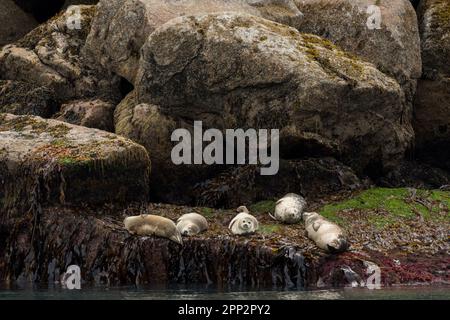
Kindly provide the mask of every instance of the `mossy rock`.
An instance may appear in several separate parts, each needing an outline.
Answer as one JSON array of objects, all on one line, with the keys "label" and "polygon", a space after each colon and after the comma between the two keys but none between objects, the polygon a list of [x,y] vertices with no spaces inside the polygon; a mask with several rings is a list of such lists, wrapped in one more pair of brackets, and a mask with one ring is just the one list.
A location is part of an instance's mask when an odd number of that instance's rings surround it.
[{"label": "mossy rock", "polygon": [[147,198],[148,192],[150,165],[149,156],[143,147],[128,140],[107,132],[76,126],[53,120],[45,120],[39,117],[1,114],[0,121],[0,166],[5,171],[0,193],[0,209],[8,209],[22,204],[65,203],[78,205],[85,204],[101,204],[107,202],[141,201]]},{"label": "mossy rock", "polygon": [[[360,213],[360,218],[368,221],[382,228],[385,226],[403,221],[417,218],[419,216],[425,220],[450,222],[450,192],[438,190],[428,190],[397,188],[374,188],[365,191],[358,195],[350,199],[337,203],[326,205],[320,210],[320,214],[329,219],[344,225],[350,223],[349,219],[353,219],[354,215],[346,215],[347,212]],[[374,212],[379,213],[383,214],[374,214]]]}]

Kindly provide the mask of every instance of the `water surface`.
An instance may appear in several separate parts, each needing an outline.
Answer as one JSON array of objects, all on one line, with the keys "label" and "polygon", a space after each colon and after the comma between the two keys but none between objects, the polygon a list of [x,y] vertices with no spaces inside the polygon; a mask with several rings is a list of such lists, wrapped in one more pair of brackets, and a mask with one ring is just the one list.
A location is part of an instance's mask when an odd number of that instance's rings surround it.
[{"label": "water surface", "polygon": [[250,300],[316,300],[320,299],[331,300],[367,300],[380,299],[397,300],[401,299],[428,300],[450,300],[450,286],[435,287],[431,286],[397,287],[384,288],[376,290],[370,290],[366,288],[349,288],[320,290],[296,291],[263,290],[257,291],[235,290],[220,290],[212,288],[168,288],[160,289],[140,287],[84,287],[80,290],[70,290],[59,287],[41,287],[33,286],[8,288],[0,286],[0,300],[9,299],[9,300],[22,299],[32,300],[36,299],[45,300],[61,299],[66,300],[101,300],[105,299],[124,300],[193,300],[197,299],[206,300],[231,300],[235,299]]}]

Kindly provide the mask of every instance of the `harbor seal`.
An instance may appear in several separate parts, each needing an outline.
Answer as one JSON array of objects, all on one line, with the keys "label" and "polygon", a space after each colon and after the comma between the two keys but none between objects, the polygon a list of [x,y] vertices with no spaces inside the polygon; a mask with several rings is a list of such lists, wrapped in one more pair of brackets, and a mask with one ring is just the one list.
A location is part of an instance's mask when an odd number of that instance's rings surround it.
[{"label": "harbor seal", "polygon": [[305,227],[307,234],[308,238],[314,241],[318,247],[324,250],[332,253],[336,253],[345,251],[349,248],[349,244],[343,231],[339,226],[327,220],[316,212],[303,212],[303,218],[305,222]]},{"label": "harbor seal", "polygon": [[192,236],[200,233],[208,229],[208,223],[205,217],[197,213],[190,213],[182,215],[177,221],[177,225],[176,226],[179,232],[184,236]]},{"label": "harbor seal", "polygon": [[274,211],[274,216],[271,215],[272,218],[283,223],[289,224],[293,224],[298,223],[302,220],[302,214],[306,206],[306,200],[301,196],[293,193],[289,193],[282,198],[276,202],[275,213]]},{"label": "harbor seal", "polygon": [[231,230],[234,235],[244,235],[253,233],[258,230],[259,224],[256,218],[250,214],[248,210],[245,206],[242,206],[237,209],[238,214],[232,220],[229,225],[229,229]]},{"label": "harbor seal", "polygon": [[182,239],[181,234],[176,227],[175,223],[171,220],[161,216],[152,215],[144,214],[146,215],[133,216],[125,218],[123,222],[126,228],[130,234],[135,234],[145,236],[152,236],[152,235],[169,239],[177,243],[182,244]]}]

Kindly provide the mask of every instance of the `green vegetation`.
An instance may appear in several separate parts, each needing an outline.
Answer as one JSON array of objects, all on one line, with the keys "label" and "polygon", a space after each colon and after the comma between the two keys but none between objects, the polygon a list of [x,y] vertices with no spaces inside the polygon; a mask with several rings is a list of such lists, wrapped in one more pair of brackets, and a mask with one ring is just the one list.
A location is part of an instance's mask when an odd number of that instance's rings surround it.
[{"label": "green vegetation", "polygon": [[266,213],[268,212],[273,213],[275,208],[276,202],[271,200],[265,200],[267,201],[262,201],[257,203],[250,206],[249,209],[251,213]]},{"label": "green vegetation", "polygon": [[214,215],[214,209],[205,207],[201,208],[199,208],[199,213],[203,215],[204,217],[209,218],[213,217]]},{"label": "green vegetation", "polygon": [[339,203],[326,205],[320,210],[320,214],[329,219],[338,223],[344,223],[356,217],[353,215],[345,215],[346,212],[359,212],[371,222],[380,227],[406,219],[412,219],[420,216],[424,219],[432,219],[437,220],[442,219],[447,220],[450,218],[449,214],[450,202],[450,192],[434,190],[417,190],[415,194],[411,190],[403,188],[394,189],[384,188],[374,188],[365,191],[353,198]]},{"label": "green vegetation", "polygon": [[264,234],[268,234],[279,233],[281,228],[281,226],[277,224],[260,224],[259,228],[259,232],[263,233]]}]

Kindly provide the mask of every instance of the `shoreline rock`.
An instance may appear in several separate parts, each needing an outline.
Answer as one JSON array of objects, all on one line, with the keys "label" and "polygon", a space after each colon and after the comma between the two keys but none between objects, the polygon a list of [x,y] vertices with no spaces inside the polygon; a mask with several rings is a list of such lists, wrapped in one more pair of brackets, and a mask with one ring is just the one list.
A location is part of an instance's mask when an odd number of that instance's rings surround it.
[{"label": "shoreline rock", "polygon": [[[301,225],[284,225],[274,222],[265,211],[254,206],[249,207],[261,223],[261,230],[254,235],[246,237],[231,236],[226,226],[235,214],[233,211],[183,207],[157,204],[137,204],[122,211],[109,207],[81,210],[76,208],[48,207],[43,210],[37,227],[32,234],[33,217],[23,216],[10,222],[2,232],[0,251],[0,280],[7,280],[11,283],[32,281],[42,283],[57,281],[70,264],[80,265],[84,284],[117,286],[122,285],[212,284],[221,287],[236,285],[255,290],[259,288],[296,289],[316,289],[326,287],[353,286],[345,270],[351,270],[359,281],[358,286],[367,279],[367,264],[373,264],[381,268],[381,285],[386,286],[397,284],[430,284],[447,283],[450,279],[445,270],[448,265],[448,245],[444,246],[446,225],[436,214],[436,220],[427,220],[420,232],[414,235],[411,231],[421,219],[392,215],[391,219],[399,219],[393,225],[377,226],[367,218],[367,214],[378,216],[377,221],[383,221],[383,215],[374,211],[342,211],[334,217],[341,219],[340,225],[350,231],[351,251],[337,255],[330,255],[319,250],[303,233]],[[183,247],[167,239],[131,236],[123,227],[121,220],[124,214],[131,215],[146,212],[162,215],[172,219],[192,211],[197,211],[207,217],[210,227],[206,233],[186,239]],[[379,235],[375,237],[361,233],[362,228]],[[321,211],[328,216],[333,204],[328,205]],[[395,228],[402,228],[394,237],[389,238]],[[419,190],[416,196],[423,200],[423,192]],[[386,191],[374,189],[371,194]],[[358,197],[368,196],[366,191]],[[313,207],[322,205],[316,202]],[[398,198],[387,201],[395,202]],[[337,203],[336,208],[343,204]]]},{"label": "shoreline rock", "polygon": [[[123,202],[140,199],[145,200],[148,196],[148,178],[150,170],[150,160],[144,148],[126,139],[107,132],[72,125],[54,120],[47,120],[37,117],[0,114],[0,172],[2,177],[0,187],[0,210],[10,210],[19,215],[49,203],[78,204],[102,204],[106,202]],[[4,221],[5,216],[1,215],[0,221]]]}]

